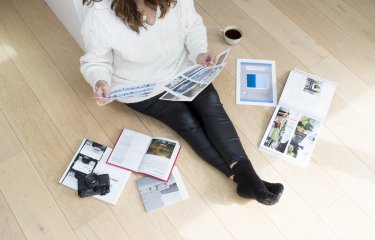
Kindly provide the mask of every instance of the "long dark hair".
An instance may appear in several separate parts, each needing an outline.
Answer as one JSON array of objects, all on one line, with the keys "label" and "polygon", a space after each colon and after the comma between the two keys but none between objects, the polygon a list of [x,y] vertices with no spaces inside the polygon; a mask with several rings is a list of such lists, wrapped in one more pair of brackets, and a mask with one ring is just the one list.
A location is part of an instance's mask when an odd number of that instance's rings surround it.
[{"label": "long dark hair", "polygon": [[[146,28],[145,24],[142,20],[142,14],[138,10],[136,4],[133,0],[112,0],[111,8],[120,19],[135,32],[139,33],[140,26]],[[145,4],[149,7],[155,10],[158,5],[160,6],[161,14],[160,18],[163,18],[171,7],[177,3],[177,0],[144,0]],[[83,5],[90,5],[96,2],[100,2],[103,0],[83,0]]]}]

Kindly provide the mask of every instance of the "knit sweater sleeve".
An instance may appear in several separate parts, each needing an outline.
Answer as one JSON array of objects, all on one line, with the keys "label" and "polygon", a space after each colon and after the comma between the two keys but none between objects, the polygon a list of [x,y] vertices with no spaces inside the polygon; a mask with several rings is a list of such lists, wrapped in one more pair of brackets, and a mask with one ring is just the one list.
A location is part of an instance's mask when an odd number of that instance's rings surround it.
[{"label": "knit sweater sleeve", "polygon": [[111,86],[111,78],[113,71],[113,54],[112,49],[106,40],[105,27],[101,24],[100,19],[100,10],[99,10],[93,8],[88,10],[86,14],[81,28],[81,32],[84,44],[85,49],[85,53],[80,59],[81,68],[80,69],[82,74],[86,80],[94,89],[97,81],[102,80],[106,81]]},{"label": "knit sweater sleeve", "polygon": [[179,0],[183,2],[183,5],[182,5],[185,17],[185,31],[186,29],[185,45],[189,53],[188,57],[191,62],[196,63],[196,59],[198,54],[203,52],[207,52],[207,39],[206,28],[204,25],[201,17],[196,11],[193,0]]}]

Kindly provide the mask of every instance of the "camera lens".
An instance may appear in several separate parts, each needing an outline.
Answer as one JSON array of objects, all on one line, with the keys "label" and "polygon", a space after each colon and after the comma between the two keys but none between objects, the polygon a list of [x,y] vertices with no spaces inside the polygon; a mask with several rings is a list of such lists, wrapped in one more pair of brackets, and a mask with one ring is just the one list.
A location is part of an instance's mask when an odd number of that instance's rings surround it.
[{"label": "camera lens", "polygon": [[89,187],[89,188],[93,188],[95,185],[97,177],[95,176],[98,176],[94,173],[91,173],[85,176],[85,178],[86,182]]}]

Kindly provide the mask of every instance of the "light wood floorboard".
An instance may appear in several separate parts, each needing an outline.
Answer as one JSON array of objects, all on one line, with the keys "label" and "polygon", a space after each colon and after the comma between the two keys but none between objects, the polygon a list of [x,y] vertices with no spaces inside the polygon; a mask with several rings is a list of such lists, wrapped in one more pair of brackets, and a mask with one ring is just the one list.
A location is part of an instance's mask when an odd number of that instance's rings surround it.
[{"label": "light wood floorboard", "polygon": [[[42,0],[0,0],[0,152],[0,239],[7,239],[244,239],[375,239],[375,233],[375,164],[374,126],[375,116],[374,98],[375,82],[375,21],[374,16],[375,2],[370,0],[272,0],[262,1],[230,0],[195,0],[196,7],[206,24],[210,49],[218,53],[228,47],[218,33],[219,29],[227,25],[239,25],[245,35],[240,44],[232,48],[225,69],[214,83],[223,103],[239,134],[244,147],[258,173],[266,180],[284,183],[285,191],[280,203],[271,207],[265,206],[239,198],[235,192],[235,184],[199,158],[183,140],[163,124],[140,114],[119,103],[113,103],[105,107],[98,107],[92,98],[92,90],[79,73],[79,57],[84,53]],[[132,175],[116,206],[107,205],[94,199],[79,199],[75,192],[59,185],[58,181],[83,138],[88,138],[112,147],[123,127],[151,135],[168,137],[180,140],[183,146],[177,163],[190,196],[188,200],[150,214],[145,212],[135,183],[139,175]],[[290,69],[296,67],[338,82],[338,87],[330,110],[308,168],[302,169],[260,152],[258,146],[274,108],[239,105],[234,103],[236,58],[272,59],[276,61],[278,96],[280,95]]]},{"label": "light wood floorboard", "polygon": [[38,173],[25,152],[21,152],[4,162],[0,166],[0,188],[6,199],[12,211],[27,239],[77,239],[68,222],[40,177]]},{"label": "light wood floorboard", "polygon": [[78,97],[64,79],[53,62],[35,37],[11,3],[7,0],[0,1],[0,19],[2,23],[0,30],[1,41],[5,49],[8,53],[16,49],[16,55],[11,57],[21,73],[37,97],[40,102],[49,114],[56,126],[59,126],[85,110],[80,102]]},{"label": "light wood floorboard", "polygon": [[[347,34],[367,50],[373,54],[375,54],[375,24],[371,20],[364,16],[359,13],[343,0],[332,0],[328,1],[324,0],[308,0],[309,3],[322,13],[339,27]],[[374,4],[369,4],[368,2],[369,8],[374,7]],[[374,14],[371,19],[375,19]]]},{"label": "light wood floorboard", "polygon": [[6,201],[2,193],[0,191],[0,235],[1,239],[6,240],[22,240],[26,239],[24,234],[23,234],[22,230],[14,216],[14,215]]},{"label": "light wood floorboard", "polygon": [[303,30],[312,37],[322,46],[347,66],[354,73],[371,88],[374,89],[375,85],[375,57],[369,50],[362,47],[355,41],[343,30],[308,2],[305,0],[287,0],[283,1],[273,0],[268,0],[273,4],[281,11],[297,24]]},{"label": "light wood floorboard", "polygon": [[367,19],[375,23],[375,17],[373,13],[375,12],[375,2],[374,2],[370,0],[345,0],[346,3],[359,12],[362,16],[367,17]]}]

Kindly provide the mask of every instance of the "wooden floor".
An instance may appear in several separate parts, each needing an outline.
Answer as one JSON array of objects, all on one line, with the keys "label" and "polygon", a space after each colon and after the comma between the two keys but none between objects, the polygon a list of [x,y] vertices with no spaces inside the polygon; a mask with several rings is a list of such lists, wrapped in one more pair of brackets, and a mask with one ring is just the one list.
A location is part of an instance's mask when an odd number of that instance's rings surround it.
[{"label": "wooden floor", "polygon": [[[185,142],[177,163],[191,198],[178,204],[150,214],[145,213],[135,183],[137,175],[132,175],[117,205],[112,207],[94,199],[79,199],[74,192],[57,183],[83,138],[87,138],[112,147],[122,128],[127,128],[148,134],[179,139],[177,135],[162,124],[140,115],[117,102],[105,107],[98,107],[92,98],[92,91],[79,72],[79,61],[82,51],[42,0],[0,0],[0,224],[0,240],[31,239],[112,239],[278,239],[362,239],[375,239],[375,20],[375,0],[196,0],[196,7],[207,25],[210,49],[219,52],[228,47],[218,35],[218,29],[227,25],[238,25],[244,30],[244,37],[240,45],[233,47],[225,69],[215,82],[223,102],[239,133],[243,144],[259,174],[267,180],[283,182],[286,190],[279,204],[269,207],[241,199],[235,195],[235,185],[200,159]],[[279,97],[289,71],[295,67],[338,82],[338,88],[308,169],[299,168],[259,152],[258,146],[274,108],[235,105],[235,58],[276,59]]]}]

